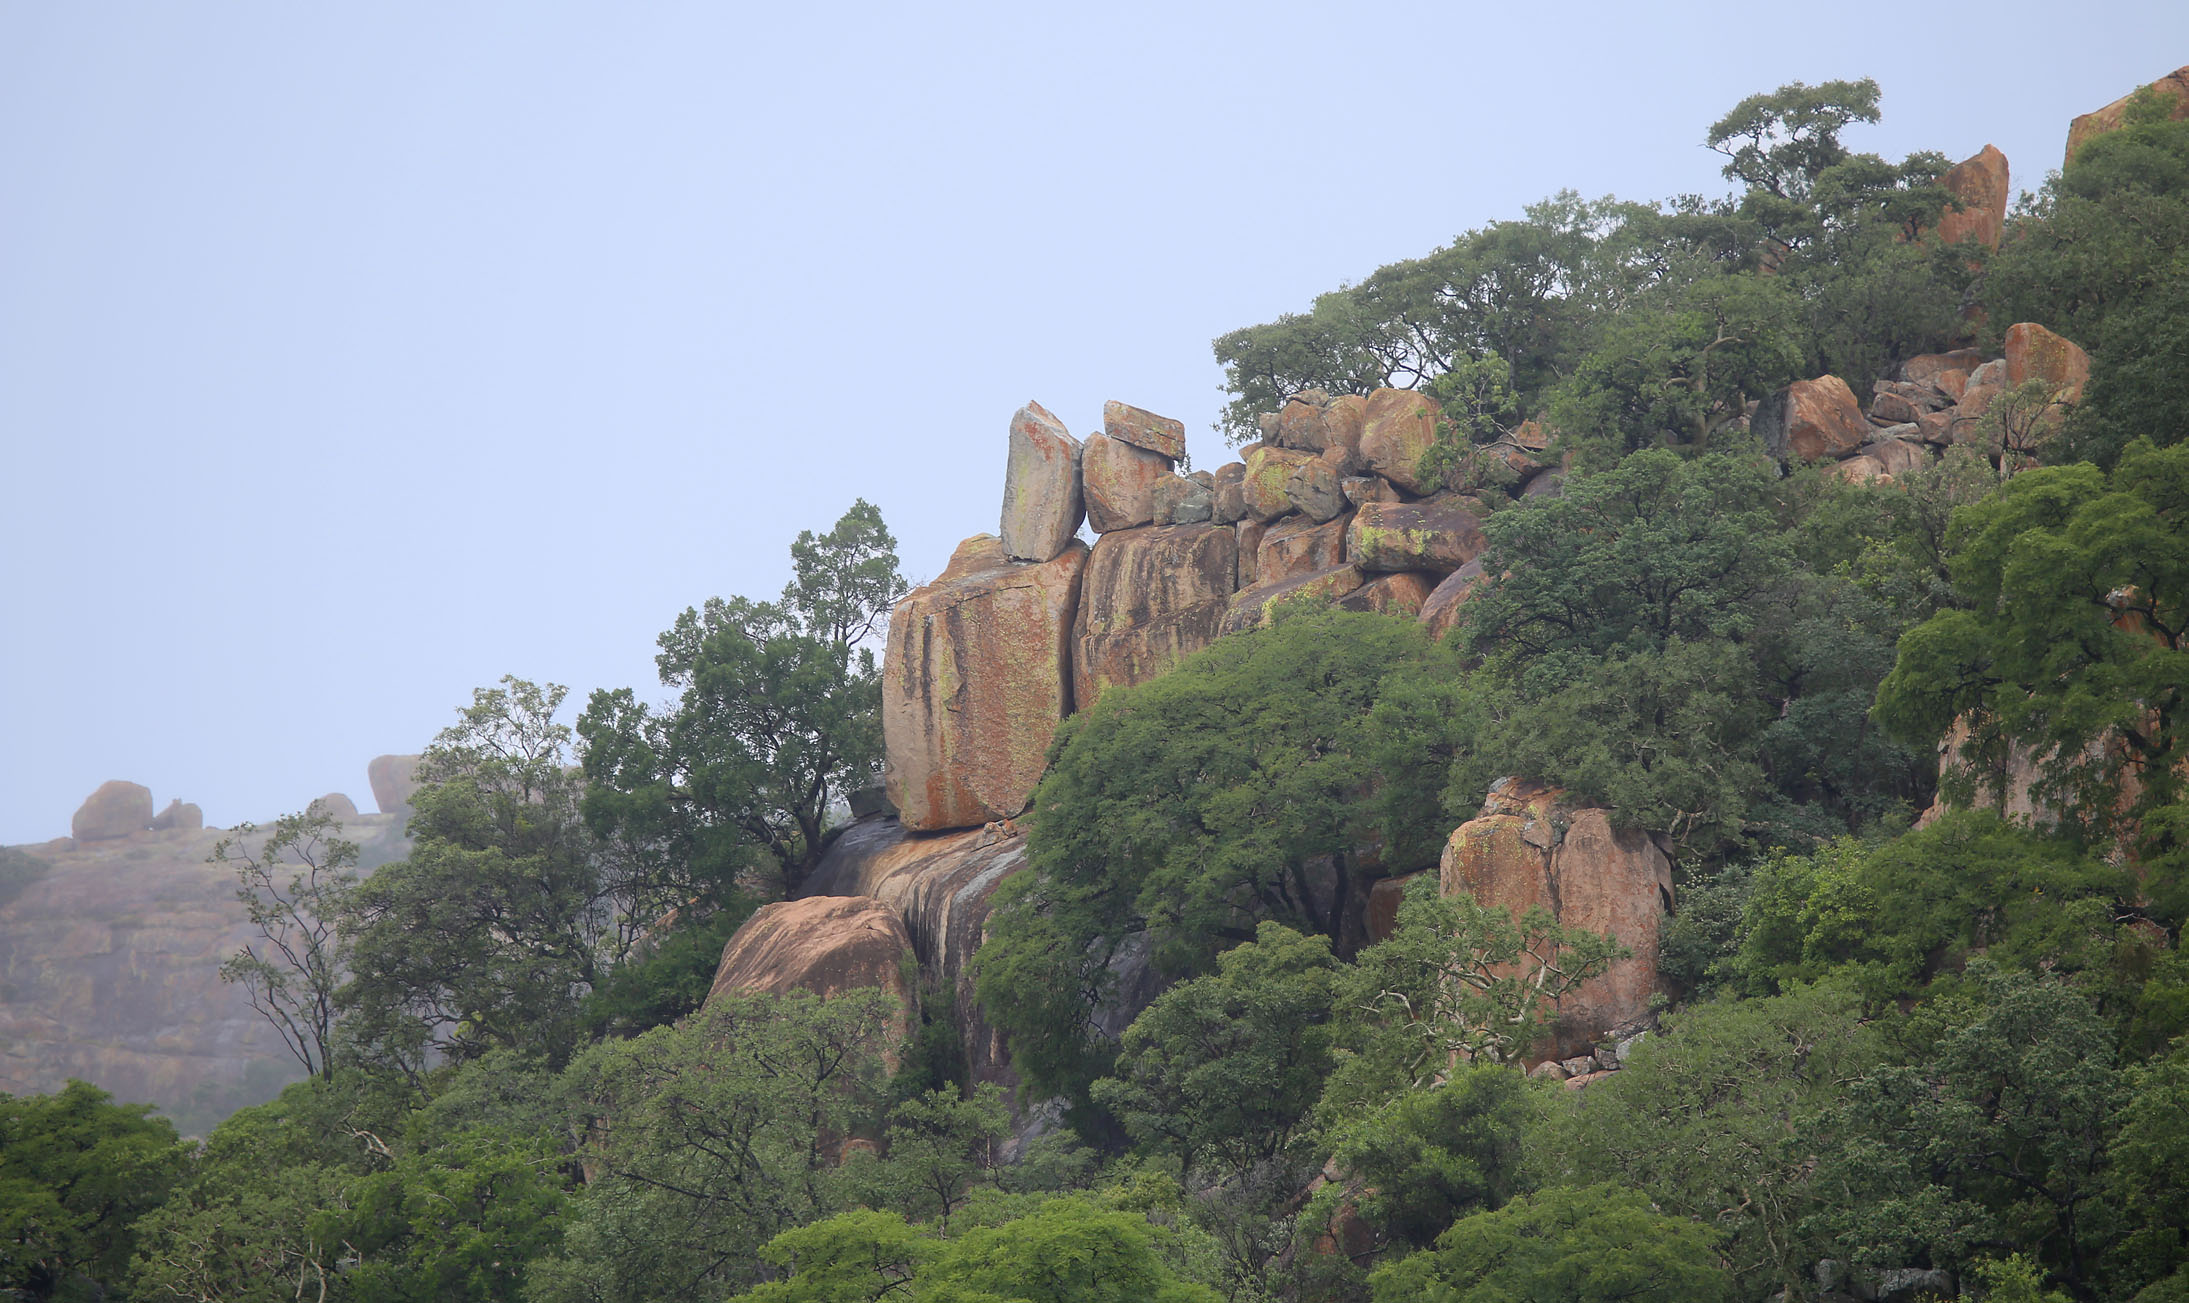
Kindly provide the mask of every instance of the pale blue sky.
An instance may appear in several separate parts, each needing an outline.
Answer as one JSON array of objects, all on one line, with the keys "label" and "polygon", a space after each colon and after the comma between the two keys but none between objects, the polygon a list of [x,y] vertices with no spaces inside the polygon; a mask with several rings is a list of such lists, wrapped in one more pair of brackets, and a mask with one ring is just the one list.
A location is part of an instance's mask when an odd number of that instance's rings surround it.
[{"label": "pale blue sky", "polygon": [[1032,397],[1084,434],[1111,396],[1186,420],[1201,464],[1222,460],[1211,339],[1565,188],[1637,198],[1725,189],[1701,135],[1738,98],[1795,79],[1876,76],[1887,118],[1847,139],[1875,152],[2006,150],[2021,188],[2057,164],[2068,119],[2189,61],[2189,6],[2173,3],[1938,6],[1217,4],[961,5],[50,3],[0,2],[0,844],[61,836],[83,795],[116,776],[201,804],[212,824],[269,819],[334,789],[371,808],[366,761],[423,746],[473,689],[506,674],[655,695],[653,637],[709,595],[774,593],[797,530],[826,527],[859,495],[880,505],[915,579],[938,572],[958,538],[995,528],[1007,418]]}]

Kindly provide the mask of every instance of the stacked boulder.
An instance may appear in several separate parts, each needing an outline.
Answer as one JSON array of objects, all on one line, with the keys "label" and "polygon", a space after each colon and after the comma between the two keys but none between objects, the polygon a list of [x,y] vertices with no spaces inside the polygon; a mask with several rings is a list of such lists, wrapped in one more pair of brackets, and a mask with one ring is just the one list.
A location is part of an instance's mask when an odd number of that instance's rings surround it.
[{"label": "stacked boulder", "polygon": [[[1866,412],[1844,380],[1830,375],[1794,383],[1762,400],[1751,417],[1751,427],[1772,454],[1789,463],[1831,461],[1835,473],[1854,482],[1885,481],[1930,464],[1944,449],[1957,445],[1976,445],[1990,461],[2009,472],[2028,464],[2031,447],[2057,426],[2066,408],[2079,401],[2091,367],[2085,350],[2036,323],[2019,323],[2006,332],[2003,355],[1987,360],[1974,348],[1919,356],[1904,363],[1896,379],[1875,382]],[[1986,423],[1996,404],[2030,380],[2043,380],[2047,394],[2035,408]]]}]

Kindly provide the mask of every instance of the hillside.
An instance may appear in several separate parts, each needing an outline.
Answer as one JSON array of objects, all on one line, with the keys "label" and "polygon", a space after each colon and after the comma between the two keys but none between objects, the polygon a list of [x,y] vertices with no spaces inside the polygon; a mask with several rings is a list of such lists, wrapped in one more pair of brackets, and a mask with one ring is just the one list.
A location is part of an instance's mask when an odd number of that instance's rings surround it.
[{"label": "hillside", "polygon": [[[1729,1300],[2166,1301],[2189,1293],[2189,857],[2189,68],[2073,121],[2066,168],[2014,208],[2005,157],[1856,154],[1838,135],[1879,115],[1875,82],[1796,83],[1744,99],[1708,130],[1733,191],[1648,204],[1562,195],[1217,341],[1235,462],[1190,467],[1181,423],[1120,399],[1079,430],[1035,401],[1009,417],[999,517],[914,588],[870,503],[796,539],[780,596],[712,598],[676,614],[657,641],[660,690],[599,690],[566,723],[565,688],[506,677],[459,708],[382,815],[302,821],[315,862],[272,840],[249,923],[184,806],[155,821],[142,788],[102,787],[63,843],[10,859],[0,927],[16,1097],[0,1113],[18,1286],[36,1296],[601,1300]],[[310,940],[242,973],[312,1072],[187,1145],[146,1109],[51,1079],[76,1064],[180,1116],[210,1118],[277,1084],[273,1041],[218,962],[254,936]],[[360,874],[280,882],[355,851]]]}]

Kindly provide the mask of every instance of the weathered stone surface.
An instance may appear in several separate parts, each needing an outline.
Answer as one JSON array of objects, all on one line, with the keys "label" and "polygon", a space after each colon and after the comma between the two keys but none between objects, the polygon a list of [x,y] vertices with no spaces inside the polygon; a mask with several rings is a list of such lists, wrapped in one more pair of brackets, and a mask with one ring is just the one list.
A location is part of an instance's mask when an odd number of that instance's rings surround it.
[{"label": "weathered stone surface", "polygon": [[368,779],[378,811],[383,814],[407,813],[410,801],[419,786],[415,773],[421,757],[414,755],[381,755],[368,763]]},{"label": "weathered stone surface", "polygon": [[1322,389],[1302,391],[1289,397],[1276,413],[1272,433],[1275,445],[1292,450],[1320,452],[1326,444],[1323,426],[1324,412],[1329,402],[1329,395]]},{"label": "weathered stone surface", "polygon": [[1255,569],[1256,583],[1267,584],[1291,579],[1337,566],[1346,560],[1345,548],[1348,525],[1346,520],[1317,521],[1303,514],[1283,518],[1269,525],[1260,538]]},{"label": "weathered stone surface", "polygon": [[739,991],[772,994],[805,991],[825,996],[861,988],[883,988],[910,1006],[913,994],[904,977],[905,960],[914,954],[911,938],[897,912],[881,901],[862,896],[813,896],[763,905],[725,943],[708,999]]},{"label": "weathered stone surface", "polygon": [[2033,379],[2043,380],[2054,392],[2056,401],[2071,403],[2079,401],[2090,376],[2090,360],[2088,354],[2076,344],[2037,324],[2025,322],[2010,326],[2004,340],[2005,384],[2011,388]]},{"label": "weathered stone surface", "polygon": [[1345,558],[1372,572],[1432,571],[1447,574],[1477,557],[1487,544],[1477,516],[1448,497],[1438,497],[1411,503],[1373,503],[1358,509],[1352,520],[1346,543]]},{"label": "weathered stone surface", "polygon": [[151,827],[154,831],[195,831],[203,828],[203,816],[201,808],[193,803],[185,803],[175,798],[152,820]]},{"label": "weathered stone surface", "polygon": [[1936,409],[1928,405],[1920,406],[1903,394],[1882,388],[1885,382],[1880,382],[1880,387],[1873,397],[1868,415],[1873,424],[1896,425],[1913,423],[1924,411]]},{"label": "weathered stone surface", "polygon": [[1233,633],[1263,626],[1277,608],[1292,601],[1334,603],[1360,587],[1366,578],[1355,566],[1344,565],[1306,575],[1274,582],[1265,582],[1236,594],[1222,624],[1222,633]]},{"label": "weathered stone surface", "polygon": [[1237,569],[1237,533],[1229,526],[1188,524],[1104,534],[1091,552],[1082,581],[1071,657],[1075,709],[1089,709],[1106,687],[1142,683],[1168,670],[1185,656],[1214,642],[1235,589]]},{"label": "weathered stone surface", "polygon": [[[908,836],[896,820],[879,817],[856,824],[832,845],[810,880],[814,892],[868,896],[895,910],[911,938],[926,979],[953,991],[960,1043],[968,1049],[974,1081],[1015,1085],[1002,1039],[981,1018],[968,962],[980,943],[994,890],[1025,863],[1025,838],[1013,824],[928,836]],[[1155,974],[1144,964],[1118,972],[1123,980],[1116,999],[1127,1021],[1161,989]],[[1105,1010],[1105,1022],[1117,1011]]]},{"label": "weathered stone surface", "polygon": [[1440,889],[1447,895],[1467,893],[1483,904],[1504,907],[1516,916],[1537,904],[1551,911],[1562,925],[1610,934],[1634,953],[1561,1000],[1550,1038],[1553,1056],[1588,1053],[1606,1032],[1644,1017],[1658,988],[1656,969],[1661,924],[1672,907],[1673,883],[1669,859],[1646,832],[1613,829],[1608,810],[1569,807],[1558,790],[1508,779],[1495,784],[1479,816],[1453,832],[1440,864]]},{"label": "weathered stone surface", "polygon": [[1049,561],[1070,544],[1086,515],[1081,476],[1082,447],[1058,419],[1037,403],[1030,402],[1015,413],[1009,427],[1006,478],[999,534],[1006,554],[1016,559],[1037,562]]},{"label": "weathered stone surface", "polygon": [[1434,402],[1424,394],[1409,390],[1379,389],[1368,397],[1360,446],[1361,454],[1369,468],[1407,493],[1422,494],[1434,487],[1419,476],[1419,461],[1434,442],[1439,412]]},{"label": "weathered stone surface", "polygon": [[1327,459],[1319,457],[1300,464],[1286,480],[1285,493],[1287,500],[1307,516],[1318,522],[1330,521],[1345,511],[1348,505],[1335,468]]},{"label": "weathered stone surface", "polygon": [[1338,604],[1345,609],[1416,617],[1443,576],[1439,574],[1415,572],[1381,574],[1371,578],[1358,589],[1340,600]]},{"label": "weathered stone surface", "polygon": [[1244,488],[1244,463],[1228,463],[1218,469],[1214,476],[1211,521],[1218,524],[1234,524],[1247,516]]},{"label": "weathered stone surface", "polygon": [[1186,451],[1184,423],[1114,400],[1108,400],[1104,406],[1104,433],[1110,438],[1157,453],[1173,461],[1183,458]]},{"label": "weathered stone surface", "polygon": [[1559,470],[1547,470],[1530,478],[1520,494],[1521,499],[1548,498],[1562,497],[1566,476]]},{"label": "weathered stone surface", "polygon": [[[70,1077],[86,1080],[121,1100],[155,1102],[186,1135],[203,1135],[236,1108],[265,1102],[302,1074],[272,1028],[251,1007],[245,988],[218,980],[221,963],[256,936],[235,900],[235,870],[206,860],[224,831],[180,826],[184,819],[160,834],[81,842],[64,838],[30,849],[40,862],[0,904],[0,1091],[17,1096],[60,1091]],[[368,814],[345,824],[344,837],[358,843],[365,872],[408,853],[399,818]],[[243,849],[255,853],[266,834],[247,837]],[[280,811],[268,811],[256,821],[270,824]]]},{"label": "weathered stone surface", "polygon": [[1457,622],[1462,606],[1486,580],[1486,573],[1480,557],[1465,564],[1444,579],[1425,600],[1417,618],[1432,637],[1443,638]]},{"label": "weathered stone surface", "polygon": [[1266,522],[1248,519],[1238,522],[1235,527],[1235,536],[1237,543],[1237,575],[1233,591],[1239,591],[1253,586],[1256,581],[1256,570],[1260,543],[1269,527]]},{"label": "weathered stone surface", "polygon": [[1409,886],[1430,871],[1424,870],[1410,874],[1378,880],[1369,890],[1365,915],[1365,925],[1369,941],[1373,944],[1387,939],[1396,932],[1398,909]]},{"label": "weathered stone surface", "polygon": [[[2076,117],[2070,125],[2063,166],[2072,164],[2080,150],[2092,139],[2121,128],[2130,96],[2125,96],[2099,109]],[[2150,83],[2152,89],[2174,101],[2169,118],[2175,122],[2189,117],[2189,66],[2185,66]]]},{"label": "weathered stone surface", "polygon": [[1938,228],[1939,238],[1948,244],[1971,238],[1987,248],[1996,248],[2000,241],[2009,194],[2009,162],[2003,153],[1988,143],[1978,154],[1955,165],[1939,180],[1943,187],[1964,205],[1958,213],[1949,209],[1941,215]]},{"label": "weathered stone surface", "polygon": [[1316,460],[1313,453],[1274,447],[1262,447],[1250,451],[1245,458],[1242,484],[1246,514],[1256,519],[1267,521],[1295,510],[1286,490],[1290,477],[1302,466]]},{"label": "weathered stone surface", "polygon": [[1082,455],[1082,480],[1088,524],[1098,533],[1150,524],[1153,518],[1153,491],[1155,484],[1171,472],[1171,461],[1162,455],[1103,435],[1091,435],[1084,445]]},{"label": "weathered stone surface", "polygon": [[1828,375],[1811,380],[1797,381],[1764,399],[1751,419],[1751,427],[1772,454],[1782,460],[1807,461],[1841,458],[1862,447],[1869,427],[1851,390],[1840,378]]},{"label": "weathered stone surface", "polygon": [[1210,487],[1195,479],[1170,474],[1157,481],[1151,492],[1154,525],[1162,526],[1208,522],[1213,512],[1214,495]]},{"label": "weathered stone surface", "polygon": [[1894,438],[1873,443],[1865,449],[1865,455],[1877,460],[1886,474],[1896,477],[1929,465],[1932,459],[1928,451],[1917,442],[1904,438]]},{"label": "weathered stone surface", "polygon": [[124,780],[109,780],[93,792],[72,816],[71,835],[79,844],[125,838],[150,829],[154,813],[151,793],[147,787]]},{"label": "weathered stone surface", "polygon": [[1078,541],[1046,564],[1014,564],[1002,557],[1000,541],[983,535],[962,544],[943,577],[901,599],[892,613],[884,667],[882,712],[890,798],[908,827],[921,831],[977,825],[1019,812],[1043,771],[1046,750],[1058,722],[1071,711],[1069,651],[1088,548]]},{"label": "weathered stone surface", "polygon": [[1344,478],[1341,482],[1341,490],[1349,503],[1356,507],[1373,502],[1380,503],[1397,502],[1402,500],[1397,490],[1379,476],[1367,475]]},{"label": "weathered stone surface", "polygon": [[1910,359],[1901,367],[1901,380],[1922,384],[1932,384],[1940,374],[1950,371],[1970,372],[1984,361],[1978,349],[1963,349],[1945,353],[1920,355]]},{"label": "weathered stone surface", "polygon": [[310,804],[339,821],[353,820],[360,814],[353,800],[343,793],[335,792],[323,795]]},{"label": "weathered stone surface", "polygon": [[1828,468],[1828,472],[1849,483],[1870,483],[1886,476],[1886,470],[1883,461],[1864,452],[1841,460]]},{"label": "weathered stone surface", "polygon": [[1321,430],[1324,454],[1341,453],[1353,460],[1360,459],[1368,401],[1366,395],[1344,395],[1333,399],[1323,411]]}]

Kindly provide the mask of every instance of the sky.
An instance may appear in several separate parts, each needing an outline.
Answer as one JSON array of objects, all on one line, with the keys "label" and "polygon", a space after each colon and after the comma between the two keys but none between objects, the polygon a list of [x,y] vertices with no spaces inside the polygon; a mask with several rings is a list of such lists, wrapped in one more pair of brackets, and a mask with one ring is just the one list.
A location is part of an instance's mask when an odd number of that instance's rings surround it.
[{"label": "sky", "polygon": [[82,798],[113,777],[200,805],[210,826],[269,820],[337,790],[371,811],[368,760],[422,749],[478,688],[507,674],[569,686],[571,719],[593,689],[630,686],[659,701],[653,642],[681,610],[716,595],[773,596],[789,576],[788,545],[863,498],[879,506],[914,582],[939,573],[956,541],[997,527],[1008,418],[1031,398],[1085,435],[1112,397],[1185,421],[1197,465],[1225,461],[1213,340],[1566,189],[1638,200],[1727,190],[1702,136],[1741,97],[1795,80],[1876,77],[1885,119],[1843,139],[1885,156],[2001,147],[2022,190],[2058,165],[2068,122],[2189,61],[2189,6],[2170,1],[1929,8],[1855,2],[1801,11],[1744,4],[965,4],[159,3],[0,1],[0,845],[61,837]]}]

